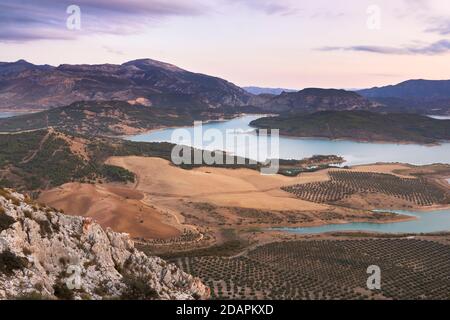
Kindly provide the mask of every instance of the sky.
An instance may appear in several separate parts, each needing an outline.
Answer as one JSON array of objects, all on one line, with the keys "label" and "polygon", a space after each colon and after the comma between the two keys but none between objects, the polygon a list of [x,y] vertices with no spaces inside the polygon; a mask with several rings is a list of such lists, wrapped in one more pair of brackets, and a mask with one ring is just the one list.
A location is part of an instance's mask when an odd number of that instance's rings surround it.
[{"label": "sky", "polygon": [[41,0],[0,0],[0,61],[10,62],[23,59],[36,64],[82,64],[123,63],[133,59],[149,58],[174,64],[188,70],[221,77],[241,86],[257,86],[301,89],[306,87],[339,88],[361,88],[393,84],[409,79],[450,79],[450,1],[446,0],[189,0]]}]

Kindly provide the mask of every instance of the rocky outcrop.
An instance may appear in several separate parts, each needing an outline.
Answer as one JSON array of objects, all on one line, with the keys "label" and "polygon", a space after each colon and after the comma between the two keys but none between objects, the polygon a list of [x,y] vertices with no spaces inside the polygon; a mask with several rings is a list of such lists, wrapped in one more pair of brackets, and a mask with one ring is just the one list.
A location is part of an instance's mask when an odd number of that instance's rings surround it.
[{"label": "rocky outcrop", "polygon": [[108,229],[104,230],[95,222],[87,218],[67,216],[52,209],[34,204],[18,193],[0,188],[0,299],[30,298],[67,299],[108,299],[112,298],[135,299],[204,299],[209,297],[209,289],[199,279],[185,273],[176,267],[157,257],[150,257],[137,250],[128,235],[116,233]]}]

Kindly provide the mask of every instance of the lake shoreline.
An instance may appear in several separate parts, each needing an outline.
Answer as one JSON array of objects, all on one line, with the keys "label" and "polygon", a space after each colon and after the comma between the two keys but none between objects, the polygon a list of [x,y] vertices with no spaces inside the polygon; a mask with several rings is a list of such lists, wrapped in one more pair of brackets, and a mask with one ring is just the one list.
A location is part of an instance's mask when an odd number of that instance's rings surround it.
[{"label": "lake shoreline", "polygon": [[[351,166],[378,163],[382,162],[387,163],[407,163],[413,165],[425,165],[437,163],[442,163],[446,164],[450,163],[449,153],[447,151],[447,143],[443,144],[391,143],[386,141],[374,143],[366,141],[360,141],[341,139],[315,138],[309,138],[280,135],[280,150],[279,159],[286,159],[300,160],[316,155],[334,154],[342,157],[346,159],[345,165]],[[248,124],[255,119],[265,115],[245,114],[239,114],[231,120],[212,120],[208,122],[209,127],[220,130],[224,134],[227,129],[243,129],[249,139],[257,139],[257,134],[251,130],[257,130]],[[193,133],[193,126],[182,126],[180,127],[161,127],[150,130],[146,130],[144,134],[130,135],[122,135],[121,138],[127,140],[137,142],[171,142],[171,130],[183,128]],[[203,149],[210,147],[214,150],[219,150],[227,151],[226,148],[214,145],[214,143],[204,142]],[[243,156],[238,151],[243,151],[238,148],[236,155]],[[191,143],[189,145],[197,148],[201,148]],[[264,159],[258,159],[260,162]]]},{"label": "lake shoreline", "polygon": [[[450,143],[450,140],[442,140],[435,142],[430,143],[426,143],[410,140],[412,141],[404,140],[389,140],[379,139],[381,140],[375,139],[361,139],[349,137],[347,138],[336,138],[316,136],[304,136],[292,135],[285,133],[280,132],[280,137],[284,137],[292,139],[308,140],[315,139],[313,140],[336,141],[350,141],[360,143],[367,143],[386,144],[409,145],[417,145],[433,147],[434,146],[439,146],[446,143]],[[248,125],[256,130],[269,129],[255,126],[250,123]]]},{"label": "lake shoreline", "polygon": [[[390,212],[395,214],[399,217],[406,217],[398,220],[392,219],[394,221],[377,221],[365,222],[355,221],[339,223],[323,224],[301,227],[281,227],[271,228],[267,231],[273,232],[302,235],[324,235],[332,233],[358,232],[358,233],[391,234],[413,234],[417,235],[424,234],[430,234],[444,232],[448,232],[450,217],[450,206],[443,206],[438,209],[437,205],[434,210],[429,211],[429,207],[424,210],[386,210],[384,209],[373,211],[375,213]],[[431,227],[426,223],[432,224],[433,218],[437,220],[444,217],[446,223],[439,223],[439,221],[434,221],[435,224],[430,231],[426,229]],[[412,230],[404,230],[402,228],[409,228]],[[440,229],[441,225],[445,225]]]},{"label": "lake shoreline", "polygon": [[[190,125],[186,126],[187,125],[173,126],[159,126],[152,129],[143,129],[135,134],[128,134],[124,135],[110,136],[113,138],[119,138],[124,140],[128,140],[133,137],[141,135],[149,134],[166,130],[174,129],[189,128],[195,128],[194,123]],[[194,122],[198,121],[203,124],[219,123],[237,119],[242,118],[246,116],[249,116],[260,115],[258,114],[240,113],[229,118],[223,117],[217,119],[201,120],[194,120]],[[268,115],[262,115],[263,117]]]}]

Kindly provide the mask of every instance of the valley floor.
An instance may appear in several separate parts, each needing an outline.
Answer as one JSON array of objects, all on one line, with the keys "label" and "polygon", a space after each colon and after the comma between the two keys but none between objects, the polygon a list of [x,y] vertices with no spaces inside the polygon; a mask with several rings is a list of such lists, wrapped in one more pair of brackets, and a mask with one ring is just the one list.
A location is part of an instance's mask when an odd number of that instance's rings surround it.
[{"label": "valley floor", "polygon": [[[189,254],[170,259],[185,271],[200,277],[211,289],[213,299],[260,299],[293,300],[352,300],[371,299],[384,300],[388,299],[417,300],[450,300],[450,281],[448,277],[450,270],[450,234],[411,237],[391,236],[378,236],[357,233],[322,236],[302,237],[288,241],[277,241],[255,247],[238,256],[226,257]],[[379,289],[371,290],[367,288],[368,266],[378,266],[381,271],[381,285]]]},{"label": "valley floor", "polygon": [[[201,278],[211,288],[212,298],[236,299],[448,299],[448,254],[450,246],[450,237],[446,233],[423,236],[369,234],[358,232],[350,232],[315,235],[302,235],[268,230],[272,227],[311,226],[352,222],[367,222],[384,223],[415,218],[389,213],[374,214],[371,210],[383,205],[384,209],[425,210],[446,206],[435,204],[424,206],[417,203],[449,191],[449,186],[445,179],[449,177],[449,166],[416,167],[400,164],[379,164],[360,166],[347,169],[326,169],[293,177],[279,175],[264,176],[254,169],[197,168],[186,170],[174,166],[161,158],[132,157],[110,157],[106,163],[125,168],[135,173],[137,178],[135,183],[126,185],[69,183],[42,193],[39,200],[68,214],[90,216],[104,226],[120,232],[129,233],[136,241],[139,249],[151,255],[157,255],[176,264],[185,271]],[[336,173],[343,174],[349,185],[364,183],[365,174],[373,174],[380,192],[347,194],[335,201],[329,201],[324,198],[322,186],[335,186],[336,182],[331,181]],[[383,289],[376,291],[367,290],[366,283],[367,277],[366,268],[370,265],[379,265],[383,271]],[[310,186],[319,191],[307,194],[309,202],[281,188]],[[407,194],[402,197],[397,194],[399,185],[410,187],[414,196]],[[330,191],[333,196],[339,193],[339,188]],[[430,183],[424,190],[420,183]],[[427,176],[427,182],[416,177]],[[417,190],[423,193],[418,197]]]},{"label": "valley floor", "polygon": [[226,230],[234,230],[235,236],[240,240],[260,242],[272,238],[271,232],[258,232],[273,227],[314,226],[335,223],[360,222],[373,222],[382,223],[414,219],[410,217],[387,213],[374,215],[370,210],[379,208],[381,203],[384,209],[435,209],[437,205],[424,207],[407,200],[381,193],[351,195],[338,201],[321,201],[319,196],[312,195],[312,200],[302,200],[294,194],[281,189],[292,186],[303,186],[330,181],[330,172],[387,174],[404,179],[415,179],[410,173],[412,167],[400,164],[380,164],[360,166],[349,169],[327,169],[292,177],[279,175],[265,176],[255,170],[245,169],[201,168],[186,170],[171,165],[168,161],[159,158],[133,157],[113,157],[108,159],[106,163],[126,168],[137,175],[136,183],[127,185],[69,183],[42,193],[38,200],[53,207],[64,210],[67,214],[90,216],[104,226],[120,232],[129,233],[132,237],[152,246],[159,252],[175,251],[196,248],[204,248],[214,245],[221,245],[230,240]]}]

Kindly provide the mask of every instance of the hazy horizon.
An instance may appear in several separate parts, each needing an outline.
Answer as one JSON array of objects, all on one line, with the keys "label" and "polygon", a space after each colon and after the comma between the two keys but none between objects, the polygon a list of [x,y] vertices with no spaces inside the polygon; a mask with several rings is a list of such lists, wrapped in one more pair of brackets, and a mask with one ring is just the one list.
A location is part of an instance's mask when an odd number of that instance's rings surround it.
[{"label": "hazy horizon", "polygon": [[[450,3],[432,0],[378,0],[375,7],[372,1],[340,0],[331,2],[326,0],[308,1],[281,0],[277,1],[231,0],[159,1],[80,0],[75,2],[46,0],[17,2],[6,0],[0,0],[0,40],[1,44],[0,61],[13,61],[24,59],[35,64],[97,64],[110,63],[119,64],[130,60],[149,58],[173,64],[190,71],[221,77],[240,86],[301,89],[308,87],[335,88],[364,88],[398,83],[410,79],[425,79],[434,80],[450,78],[450,65],[448,61],[450,53]],[[81,30],[69,30],[66,26],[67,6],[77,4],[81,10]]]}]

